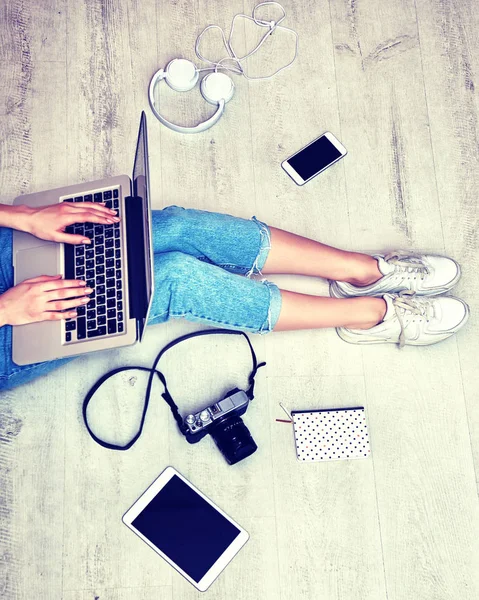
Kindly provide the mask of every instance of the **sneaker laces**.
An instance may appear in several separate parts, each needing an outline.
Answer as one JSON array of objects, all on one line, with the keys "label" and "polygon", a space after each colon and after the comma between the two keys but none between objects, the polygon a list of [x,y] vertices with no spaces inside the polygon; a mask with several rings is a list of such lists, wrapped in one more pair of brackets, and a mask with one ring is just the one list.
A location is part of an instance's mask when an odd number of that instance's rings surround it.
[{"label": "sneaker laces", "polygon": [[[417,292],[410,290],[404,290],[397,295],[392,301],[398,321],[400,325],[399,348],[402,348],[405,344],[405,327],[403,319],[407,311],[428,320],[435,315],[432,301],[421,297],[421,301],[413,299]],[[400,308],[404,311],[402,314]]]},{"label": "sneaker laces", "polygon": [[430,268],[426,266],[423,260],[418,256],[399,251],[388,253],[384,258],[385,262],[394,266],[397,272],[418,273],[422,274],[424,280],[424,275],[430,274]]}]

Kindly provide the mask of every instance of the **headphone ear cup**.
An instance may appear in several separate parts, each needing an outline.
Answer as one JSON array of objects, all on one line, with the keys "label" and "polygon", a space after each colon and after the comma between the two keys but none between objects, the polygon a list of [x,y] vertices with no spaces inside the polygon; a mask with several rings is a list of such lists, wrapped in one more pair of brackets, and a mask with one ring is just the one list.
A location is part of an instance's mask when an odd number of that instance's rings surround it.
[{"label": "headphone ear cup", "polygon": [[200,89],[202,95],[206,101],[214,105],[219,105],[220,100],[224,100],[226,104],[234,96],[234,84],[231,78],[226,74],[218,72],[214,72],[207,75],[201,80]]},{"label": "headphone ear cup", "polygon": [[181,92],[193,89],[197,82],[199,77],[199,73],[194,64],[190,60],[176,58],[171,61],[168,64],[165,70],[165,79],[167,83],[173,90]]}]

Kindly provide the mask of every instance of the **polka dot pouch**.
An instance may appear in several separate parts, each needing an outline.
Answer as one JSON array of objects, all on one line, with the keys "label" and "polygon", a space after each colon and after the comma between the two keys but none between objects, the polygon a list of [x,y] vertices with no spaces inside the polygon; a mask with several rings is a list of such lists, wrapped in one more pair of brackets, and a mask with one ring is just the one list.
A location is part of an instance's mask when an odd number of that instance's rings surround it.
[{"label": "polka dot pouch", "polygon": [[299,461],[324,461],[366,458],[370,455],[370,445],[364,407],[332,409],[306,411],[291,411],[293,422],[297,456]]}]

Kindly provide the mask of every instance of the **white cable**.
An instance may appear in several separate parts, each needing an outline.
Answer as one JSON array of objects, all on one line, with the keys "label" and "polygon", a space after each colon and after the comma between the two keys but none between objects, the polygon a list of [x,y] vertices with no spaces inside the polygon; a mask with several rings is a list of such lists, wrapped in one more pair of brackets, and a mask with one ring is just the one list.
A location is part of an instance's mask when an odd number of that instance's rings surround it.
[{"label": "white cable", "polygon": [[[270,1],[260,3],[254,7],[252,17],[241,13],[234,16],[228,40],[227,40],[223,29],[217,25],[210,25],[204,28],[197,38],[195,45],[195,53],[199,59],[214,66],[199,69],[199,71],[223,69],[239,75],[243,75],[246,79],[253,80],[262,80],[271,78],[283,70],[291,66],[297,58],[298,50],[298,42],[299,36],[294,30],[280,25],[287,15],[282,5],[277,2]],[[281,67],[271,74],[266,76],[260,76],[252,77],[247,75],[241,62],[250,57],[258,51],[265,42],[268,37],[274,33],[278,29],[292,33],[295,37],[295,53],[293,59],[287,64]],[[254,22],[257,26],[268,27],[269,29],[257,44],[255,48],[241,57],[238,57],[233,48],[232,41],[235,23],[237,18],[244,18]],[[229,55],[218,61],[212,61],[202,55],[199,48],[204,34],[209,30],[215,28],[220,30],[225,48]],[[261,7],[268,5],[276,5],[282,10],[282,17],[277,21],[266,21],[256,17],[256,11]],[[227,66],[222,63],[226,60],[234,61],[235,65],[231,66]]]}]

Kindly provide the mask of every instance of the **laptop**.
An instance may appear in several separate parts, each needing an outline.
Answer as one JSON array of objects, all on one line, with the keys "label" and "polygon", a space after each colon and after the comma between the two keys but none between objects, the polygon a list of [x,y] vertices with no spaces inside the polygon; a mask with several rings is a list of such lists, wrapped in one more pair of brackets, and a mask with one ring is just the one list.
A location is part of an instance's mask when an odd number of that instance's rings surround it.
[{"label": "laptop", "polygon": [[12,328],[12,359],[15,364],[22,365],[130,345],[142,340],[153,296],[153,259],[146,114],[142,112],[131,179],[126,175],[20,196],[12,203],[35,207],[64,202],[106,202],[107,207],[117,210],[120,222],[110,225],[79,223],[66,228],[69,233],[81,234],[91,239],[91,244],[74,245],[41,240],[27,233],[14,230],[13,235],[14,286],[35,276],[62,274],[64,279],[84,279],[92,291],[88,305],[76,307],[78,317],[16,326]]}]

